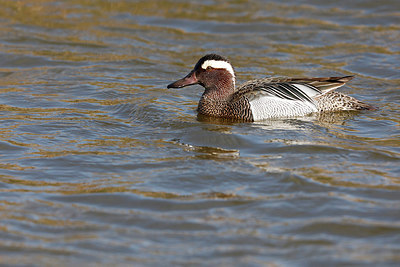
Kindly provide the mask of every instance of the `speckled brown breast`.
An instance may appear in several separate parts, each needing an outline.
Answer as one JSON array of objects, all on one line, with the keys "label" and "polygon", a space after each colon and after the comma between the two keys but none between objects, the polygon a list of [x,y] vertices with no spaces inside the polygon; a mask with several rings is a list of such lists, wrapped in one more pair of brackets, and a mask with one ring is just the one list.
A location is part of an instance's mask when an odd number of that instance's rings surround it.
[{"label": "speckled brown breast", "polygon": [[230,118],[242,120],[247,121],[253,121],[253,118],[250,107],[250,104],[247,98],[243,96],[235,99],[230,98],[230,101],[209,100],[206,98],[202,97],[199,102],[198,109],[198,113],[209,116],[218,117]]}]

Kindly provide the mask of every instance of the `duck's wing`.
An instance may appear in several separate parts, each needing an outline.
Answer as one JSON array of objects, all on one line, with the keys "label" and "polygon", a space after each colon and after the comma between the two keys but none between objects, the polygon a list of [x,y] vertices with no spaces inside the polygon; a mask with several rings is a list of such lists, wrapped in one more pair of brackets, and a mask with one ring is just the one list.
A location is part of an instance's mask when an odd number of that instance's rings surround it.
[{"label": "duck's wing", "polygon": [[237,94],[240,95],[245,95],[249,100],[264,96],[277,97],[281,99],[288,100],[299,101],[314,104],[313,96],[324,94],[344,85],[347,81],[351,80],[354,76],[346,76],[344,77],[335,77],[313,78],[267,78],[248,81],[239,87]]},{"label": "duck's wing", "polygon": [[322,93],[319,89],[307,83],[301,82],[292,82],[290,78],[266,78],[264,79],[252,80],[247,82],[241,86],[238,90],[237,94],[245,96],[251,101],[258,98],[263,97],[275,97],[282,100],[299,101],[314,104],[312,97]]}]

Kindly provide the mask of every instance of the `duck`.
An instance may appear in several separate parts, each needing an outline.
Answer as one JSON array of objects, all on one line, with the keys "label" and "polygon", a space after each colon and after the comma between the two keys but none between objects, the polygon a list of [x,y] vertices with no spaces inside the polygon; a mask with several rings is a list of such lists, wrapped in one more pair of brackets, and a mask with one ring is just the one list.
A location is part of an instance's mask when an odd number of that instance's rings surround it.
[{"label": "duck", "polygon": [[179,88],[199,84],[205,89],[199,101],[197,109],[198,114],[213,117],[235,119],[252,122],[278,118],[286,118],[306,116],[315,113],[361,110],[371,110],[375,108],[371,105],[360,101],[348,95],[334,91],[355,77],[354,76],[310,78],[268,77],[248,81],[237,87],[235,71],[231,63],[226,57],[216,54],[207,54],[199,59],[192,70],[184,77],[168,85],[167,88]]}]

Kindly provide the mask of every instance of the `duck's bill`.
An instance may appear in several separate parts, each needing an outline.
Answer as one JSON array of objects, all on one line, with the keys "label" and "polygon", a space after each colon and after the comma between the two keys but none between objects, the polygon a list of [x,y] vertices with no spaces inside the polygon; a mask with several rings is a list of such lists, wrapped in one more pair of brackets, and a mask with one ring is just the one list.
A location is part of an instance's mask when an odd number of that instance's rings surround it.
[{"label": "duck's bill", "polygon": [[167,86],[167,88],[180,88],[191,85],[198,84],[198,80],[197,79],[194,71],[192,71],[185,77],[172,83]]}]

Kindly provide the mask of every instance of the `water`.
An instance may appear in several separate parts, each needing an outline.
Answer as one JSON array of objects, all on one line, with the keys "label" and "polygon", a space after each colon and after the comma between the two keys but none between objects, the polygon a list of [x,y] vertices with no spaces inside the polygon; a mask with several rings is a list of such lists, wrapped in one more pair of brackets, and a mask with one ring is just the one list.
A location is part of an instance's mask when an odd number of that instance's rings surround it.
[{"label": "water", "polygon": [[[221,1],[62,1],[1,1],[0,14],[0,264],[23,266],[64,266],[103,265],[130,266],[209,266],[213,265],[256,266],[362,265],[396,266],[400,265],[400,45],[400,5],[399,1]],[[200,57],[209,52],[216,52],[229,57],[235,66],[239,81],[267,76],[321,76],[356,75],[341,91],[379,107],[377,111],[335,114],[327,116],[269,121],[258,123],[239,123],[197,117],[195,109],[202,90],[199,86],[168,91],[166,85],[188,73]]]}]

